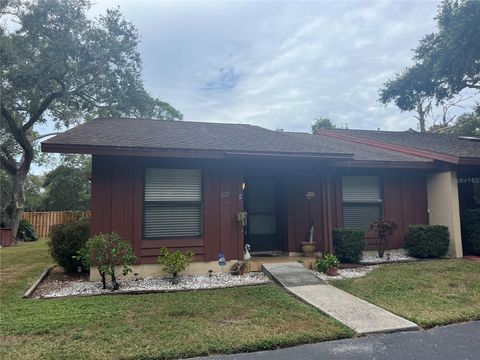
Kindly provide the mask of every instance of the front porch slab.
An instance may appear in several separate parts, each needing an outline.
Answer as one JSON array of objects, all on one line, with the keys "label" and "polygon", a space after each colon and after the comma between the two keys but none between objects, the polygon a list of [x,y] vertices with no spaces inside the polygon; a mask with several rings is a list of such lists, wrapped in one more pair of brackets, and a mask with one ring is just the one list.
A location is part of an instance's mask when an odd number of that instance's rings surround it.
[{"label": "front porch slab", "polygon": [[[319,279],[300,264],[296,263],[282,263],[280,264],[264,264],[262,268],[266,274],[270,276],[287,290],[295,296],[317,308],[322,312],[336,319],[352,329],[360,335],[376,333],[384,333],[400,331],[415,330],[419,329],[418,325],[412,322],[385,310],[364,300],[358,298]],[[316,284],[311,277],[317,278]]]}]

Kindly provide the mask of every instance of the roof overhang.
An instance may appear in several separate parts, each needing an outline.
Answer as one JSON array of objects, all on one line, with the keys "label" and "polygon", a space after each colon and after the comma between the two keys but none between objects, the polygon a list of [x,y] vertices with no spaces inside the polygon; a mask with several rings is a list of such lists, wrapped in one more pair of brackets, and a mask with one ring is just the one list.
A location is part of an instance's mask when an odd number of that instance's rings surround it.
[{"label": "roof overhang", "polygon": [[353,159],[353,154],[319,153],[291,152],[269,152],[247,151],[232,151],[216,150],[194,149],[149,148],[135,147],[122,147],[63,144],[43,142],[41,148],[43,152],[60,153],[70,153],[100,155],[113,156],[156,157],[191,158],[227,158],[225,157],[240,158],[252,157],[259,158],[292,158],[313,159],[340,160],[344,161]]}]

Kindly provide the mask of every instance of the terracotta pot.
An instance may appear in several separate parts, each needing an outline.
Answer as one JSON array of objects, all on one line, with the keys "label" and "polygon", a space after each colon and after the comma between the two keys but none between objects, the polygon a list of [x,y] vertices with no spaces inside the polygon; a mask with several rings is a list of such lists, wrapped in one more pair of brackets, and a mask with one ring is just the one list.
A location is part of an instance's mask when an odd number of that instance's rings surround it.
[{"label": "terracotta pot", "polygon": [[302,242],[302,251],[305,257],[313,257],[314,255],[316,243],[315,242],[309,243],[311,242]]},{"label": "terracotta pot", "polygon": [[338,274],[338,267],[331,267],[327,269],[327,275],[332,276],[337,276]]}]

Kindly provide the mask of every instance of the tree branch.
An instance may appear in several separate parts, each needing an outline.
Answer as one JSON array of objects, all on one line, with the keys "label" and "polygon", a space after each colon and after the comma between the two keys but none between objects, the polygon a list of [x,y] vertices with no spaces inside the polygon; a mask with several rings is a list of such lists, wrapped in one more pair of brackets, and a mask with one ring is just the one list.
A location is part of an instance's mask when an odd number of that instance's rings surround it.
[{"label": "tree branch", "polygon": [[30,118],[28,122],[23,125],[22,130],[25,131],[29,130],[39,119],[41,117],[53,100],[60,97],[64,94],[64,87],[62,84],[62,91],[52,93],[44,99],[40,105],[37,110]]},{"label": "tree branch", "polygon": [[0,159],[1,167],[11,175],[15,175],[18,170],[15,162],[8,159],[7,155],[6,153],[7,156],[0,155]]},{"label": "tree branch", "polygon": [[25,131],[22,131],[23,128],[19,128],[16,123],[10,112],[9,112],[2,103],[1,108],[1,113],[4,119],[6,120],[11,133],[16,141],[21,146],[25,153],[28,153],[28,155],[33,154],[33,150],[32,146],[27,137]]},{"label": "tree branch", "polygon": [[53,132],[51,133],[43,134],[38,136],[34,138],[32,138],[32,142],[34,142],[46,137],[56,135],[62,133],[60,132]]}]

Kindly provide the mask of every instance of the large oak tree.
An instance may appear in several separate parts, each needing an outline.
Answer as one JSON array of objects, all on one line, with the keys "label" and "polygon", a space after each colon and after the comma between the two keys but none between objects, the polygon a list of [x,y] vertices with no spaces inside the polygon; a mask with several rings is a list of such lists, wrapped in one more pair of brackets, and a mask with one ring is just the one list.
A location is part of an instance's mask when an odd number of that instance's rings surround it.
[{"label": "large oak tree", "polygon": [[87,0],[36,0],[32,1],[4,0],[1,4],[0,34],[1,66],[1,124],[0,129],[1,143],[0,156],[2,168],[11,176],[12,195],[7,213],[9,221],[15,235],[24,205],[24,184],[34,156],[34,144],[42,135],[37,134],[36,129],[39,124],[54,123],[56,128],[67,127],[89,118],[100,116],[148,117],[153,118],[180,120],[183,115],[168,104],[152,97],[145,88],[141,77],[142,64],[137,48],[139,36],[135,27],[124,19],[118,9],[110,10],[93,20],[86,15],[92,4]]},{"label": "large oak tree", "polygon": [[385,104],[393,102],[403,111],[416,110],[421,131],[425,131],[425,117],[431,109],[431,102],[434,101],[438,104],[445,103],[465,89],[471,89],[475,92],[480,91],[480,1],[454,0],[444,0],[440,6],[436,17],[437,25],[437,30],[421,39],[419,45],[413,51],[413,58],[414,64],[388,81],[380,91],[380,101]]}]

